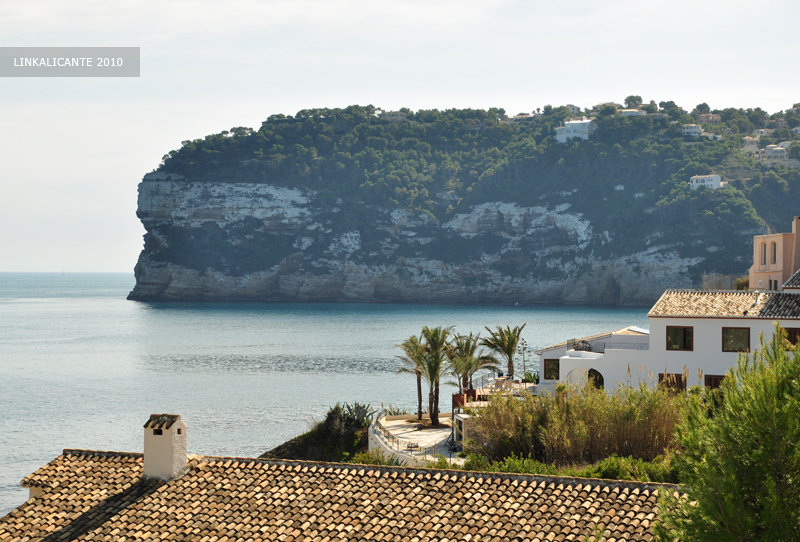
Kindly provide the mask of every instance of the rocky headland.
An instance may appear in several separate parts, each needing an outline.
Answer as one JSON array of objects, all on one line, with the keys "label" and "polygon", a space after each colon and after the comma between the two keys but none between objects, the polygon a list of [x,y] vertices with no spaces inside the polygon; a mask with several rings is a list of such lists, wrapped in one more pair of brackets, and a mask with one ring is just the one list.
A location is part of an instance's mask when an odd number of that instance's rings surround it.
[{"label": "rocky headland", "polygon": [[[157,170],[144,176],[139,188],[137,214],[146,229],[144,248],[135,267],[136,285],[128,299],[154,301],[198,301],[552,304],[650,306],[666,288],[698,287],[703,273],[745,275],[752,259],[752,235],[769,232],[769,221],[785,221],[780,203],[800,190],[794,172],[760,172],[742,156],[736,140],[690,142],[674,137],[675,123],[645,119],[598,119],[600,127],[591,140],[558,145],[550,135],[564,111],[521,124],[499,123],[497,111],[461,110],[417,113],[414,123],[383,123],[371,107],[342,110],[304,111],[296,117],[271,116],[258,131],[241,128],[190,142],[171,152]],[[688,175],[712,169],[723,174],[729,185],[720,190],[689,190]]]}]

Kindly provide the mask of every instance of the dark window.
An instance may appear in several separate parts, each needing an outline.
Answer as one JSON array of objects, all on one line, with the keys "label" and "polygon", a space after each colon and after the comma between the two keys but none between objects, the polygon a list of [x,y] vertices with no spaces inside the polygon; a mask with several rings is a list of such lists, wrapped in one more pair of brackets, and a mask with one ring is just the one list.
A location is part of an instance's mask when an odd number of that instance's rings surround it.
[{"label": "dark window", "polygon": [[750,328],[722,327],[722,352],[749,352],[750,348]]},{"label": "dark window", "polygon": [[723,379],[724,379],[724,375],[704,375],[704,382],[705,388],[710,389],[716,389],[720,387]]},{"label": "dark window", "polygon": [[544,359],[544,380],[558,380],[560,376],[560,359]]},{"label": "dark window", "polygon": [[767,262],[767,248],[766,243],[762,243],[761,246],[761,264],[766,266]]},{"label": "dark window", "polygon": [[153,434],[156,435],[162,435],[162,429],[153,429]]},{"label": "dark window", "polygon": [[659,386],[663,386],[674,392],[686,392],[686,380],[683,374],[679,373],[659,373],[658,378]]},{"label": "dark window", "polygon": [[771,242],[771,263],[776,265],[777,261],[777,245],[774,241],[772,244]]},{"label": "dark window", "polygon": [[793,345],[797,345],[800,340],[800,328],[783,328],[787,335],[787,340]]},{"label": "dark window", "polygon": [[667,326],[667,350],[693,350],[693,327],[687,327]]}]

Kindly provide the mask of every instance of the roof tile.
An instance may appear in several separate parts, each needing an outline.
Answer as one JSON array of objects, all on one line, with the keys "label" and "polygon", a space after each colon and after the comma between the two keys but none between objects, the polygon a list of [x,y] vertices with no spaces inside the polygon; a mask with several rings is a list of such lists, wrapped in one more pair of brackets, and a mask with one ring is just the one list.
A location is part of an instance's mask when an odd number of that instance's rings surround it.
[{"label": "roof tile", "polygon": [[768,319],[782,318],[795,319],[800,318],[800,292],[719,291],[676,290],[666,290],[647,315],[651,317],[702,317]]},{"label": "roof tile", "polygon": [[656,511],[658,490],[676,491],[674,486],[508,474],[469,473],[405,468],[191,456],[188,472],[179,479],[166,482],[142,479],[142,454],[65,450],[63,454],[25,479],[22,485],[45,488],[45,492],[0,520],[0,538],[4,541],[52,539],[89,540],[115,542],[124,538],[221,542],[225,541],[358,539],[387,540],[499,539],[578,540],[591,534],[597,522],[607,524],[607,533],[629,540],[649,540]]}]

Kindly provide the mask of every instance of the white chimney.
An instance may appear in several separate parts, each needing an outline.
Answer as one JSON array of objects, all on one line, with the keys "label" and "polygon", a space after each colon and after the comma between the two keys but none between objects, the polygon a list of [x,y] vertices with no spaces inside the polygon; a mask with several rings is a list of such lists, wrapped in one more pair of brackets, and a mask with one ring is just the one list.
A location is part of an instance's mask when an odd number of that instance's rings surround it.
[{"label": "white chimney", "polygon": [[144,467],[143,476],[148,478],[173,479],[181,476],[187,471],[187,425],[181,419],[180,415],[166,414],[152,414],[144,427]]}]

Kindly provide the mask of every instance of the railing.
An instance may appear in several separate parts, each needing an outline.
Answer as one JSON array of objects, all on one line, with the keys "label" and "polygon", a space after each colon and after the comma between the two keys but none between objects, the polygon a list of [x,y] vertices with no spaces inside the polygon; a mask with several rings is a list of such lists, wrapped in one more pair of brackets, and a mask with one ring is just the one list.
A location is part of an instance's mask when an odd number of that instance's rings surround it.
[{"label": "railing", "polygon": [[[396,437],[385,427],[381,421],[386,415],[386,410],[381,410],[376,417],[374,424],[376,432],[382,436],[393,450],[408,454],[420,455],[424,456],[429,455],[436,458],[437,451],[437,444],[427,447],[421,447],[420,443],[412,440],[400,439]],[[446,450],[446,446],[439,446],[438,448],[441,452]]]},{"label": "railing", "polygon": [[496,373],[490,372],[479,376],[478,378],[473,377],[473,389],[480,389],[492,386],[497,377]]}]

